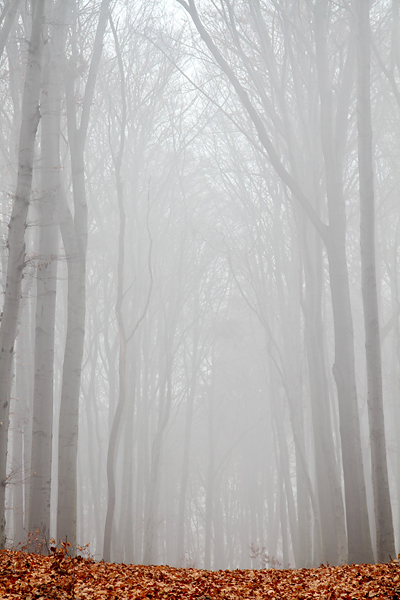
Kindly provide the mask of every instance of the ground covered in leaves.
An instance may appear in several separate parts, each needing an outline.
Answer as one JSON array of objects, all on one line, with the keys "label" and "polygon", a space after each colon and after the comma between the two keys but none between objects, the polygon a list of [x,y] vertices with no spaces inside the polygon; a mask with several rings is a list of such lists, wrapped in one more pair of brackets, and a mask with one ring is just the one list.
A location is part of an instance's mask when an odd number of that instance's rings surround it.
[{"label": "ground covered in leaves", "polygon": [[194,569],[177,569],[166,566],[143,566],[105,563],[82,558],[70,558],[63,549],[59,550],[54,549],[50,557],[16,551],[0,551],[0,599],[12,599],[35,600],[70,599],[79,600],[84,599],[99,600],[114,599],[129,600],[145,598],[209,600],[223,599],[230,600],[246,598],[275,600],[338,599],[348,600],[366,598],[400,600],[400,566],[398,561],[377,565],[346,565],[339,567],[322,566],[316,569],[207,571]]}]

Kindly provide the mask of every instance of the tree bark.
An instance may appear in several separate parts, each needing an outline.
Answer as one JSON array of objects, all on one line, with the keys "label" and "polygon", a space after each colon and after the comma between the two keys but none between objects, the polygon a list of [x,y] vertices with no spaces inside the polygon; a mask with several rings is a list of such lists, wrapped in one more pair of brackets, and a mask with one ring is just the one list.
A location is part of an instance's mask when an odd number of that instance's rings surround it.
[{"label": "tree bark", "polygon": [[[345,499],[348,539],[348,561],[353,562],[373,562],[373,557],[369,526],[364,475],[361,448],[359,419],[355,378],[354,341],[345,246],[346,224],[343,193],[341,185],[342,175],[333,151],[332,140],[329,133],[332,124],[327,117],[331,117],[326,85],[326,72],[319,70],[321,93],[321,129],[326,171],[329,221],[329,227],[324,224],[315,211],[309,199],[281,161],[264,124],[263,119],[236,75],[233,69],[222,55],[202,23],[196,8],[195,0],[177,0],[189,13],[200,35],[219,66],[228,78],[255,127],[259,139],[266,152],[275,171],[302,207],[324,242],[327,248],[334,319],[335,345],[335,362],[333,370],[337,388],[340,418],[340,427],[345,488]],[[327,0],[318,0],[315,12],[316,18],[325,19],[324,10]],[[321,28],[317,29],[317,42]]]},{"label": "tree bark", "polygon": [[58,497],[57,520],[57,540],[68,540],[74,553],[76,544],[77,494],[77,464],[80,386],[85,326],[86,290],[87,215],[84,160],[84,151],[88,128],[90,111],[102,50],[103,39],[108,17],[108,7],[110,0],[102,0],[91,62],[84,96],[80,127],[77,127],[73,83],[67,75],[66,80],[66,90],[68,133],[70,148],[74,205],[74,216],[68,215],[68,207],[64,204],[65,231],[69,232],[63,239],[66,249],[68,269],[68,293],[67,330],[63,369],[60,415],[58,462]]},{"label": "tree bark", "polygon": [[191,436],[193,413],[196,389],[196,383],[198,374],[199,332],[199,317],[198,294],[195,298],[194,323],[193,328],[193,342],[191,354],[192,355],[191,364],[191,377],[187,395],[185,419],[182,470],[180,485],[179,496],[177,534],[176,561],[176,566],[183,566],[184,556],[184,542],[185,518],[187,499],[187,491],[189,476],[190,454]]},{"label": "tree bark", "polygon": [[172,399],[171,380],[171,372],[172,366],[170,357],[166,357],[162,379],[160,387],[157,426],[155,434],[152,442],[150,468],[149,480],[146,492],[146,501],[144,538],[143,545],[143,564],[147,565],[155,563],[156,516],[159,499],[160,475],[160,466],[162,454],[162,445],[164,440],[165,430],[169,420]]},{"label": "tree bark", "polygon": [[3,25],[0,31],[0,59],[2,55],[7,41],[7,40],[16,17],[20,0],[10,0],[8,6],[3,9],[3,13],[0,18],[0,22],[4,21]]},{"label": "tree bark", "polygon": [[314,444],[316,486],[318,495],[321,533],[321,549],[316,548],[314,557],[319,563],[341,564],[347,560],[347,542],[343,501],[339,470],[335,454],[329,400],[329,387],[326,369],[325,351],[323,337],[324,327],[322,315],[323,285],[322,276],[322,244],[315,231],[310,226],[304,215],[302,242],[304,262],[305,288],[304,299],[302,303],[304,318],[305,347],[308,365],[312,424]]},{"label": "tree bark", "polygon": [[[59,232],[57,208],[60,185],[60,153],[61,79],[60,74],[62,53],[66,35],[65,24],[61,32],[58,24],[57,31],[50,29],[46,45],[44,77],[42,93],[41,146],[41,183],[42,195],[39,202],[39,219],[40,227],[39,256],[37,270],[37,294],[35,328],[35,352],[34,359],[35,367],[32,424],[32,446],[29,517],[28,532],[33,532],[39,529],[42,537],[48,540],[50,533],[50,510],[53,418],[54,362],[54,349],[57,273]],[[55,16],[58,23],[65,23],[68,2],[63,2],[60,9]],[[48,17],[53,17],[53,12],[49,6]]]},{"label": "tree bark", "polygon": [[39,118],[39,96],[41,81],[43,42],[41,33],[44,16],[44,8],[45,0],[37,0],[34,5],[32,29],[28,53],[28,59],[22,105],[22,118],[19,143],[17,187],[9,226],[8,245],[9,252],[7,270],[5,297],[0,332],[0,548],[4,548],[6,542],[5,535],[5,490],[7,482],[6,464],[7,456],[7,443],[11,387],[13,375],[12,368],[21,294],[21,286],[25,261],[25,231],[32,184],[34,148]]},{"label": "tree bark", "polygon": [[380,330],[376,272],[375,241],[375,209],[370,86],[370,41],[369,0],[357,3],[357,63],[358,67],[357,86],[357,112],[360,212],[360,229],[362,292],[364,315],[365,341],[368,393],[368,409],[371,455],[372,480],[374,501],[377,553],[377,562],[387,562],[395,558],[394,534],[388,475],[383,402]]},{"label": "tree bark", "polygon": [[118,241],[118,263],[117,286],[117,297],[115,309],[118,327],[119,341],[118,386],[118,400],[112,424],[109,440],[107,456],[107,483],[108,489],[107,508],[104,532],[103,557],[105,561],[111,561],[111,550],[112,530],[116,498],[115,483],[115,468],[118,446],[120,427],[126,400],[126,361],[127,337],[122,307],[125,293],[124,288],[125,250],[126,215],[125,211],[123,183],[121,174],[122,162],[124,154],[126,129],[126,104],[124,71],[118,37],[113,22],[109,19],[113,33],[121,80],[122,115],[119,134],[120,142],[117,154],[113,158],[115,172],[118,210],[120,223]]}]

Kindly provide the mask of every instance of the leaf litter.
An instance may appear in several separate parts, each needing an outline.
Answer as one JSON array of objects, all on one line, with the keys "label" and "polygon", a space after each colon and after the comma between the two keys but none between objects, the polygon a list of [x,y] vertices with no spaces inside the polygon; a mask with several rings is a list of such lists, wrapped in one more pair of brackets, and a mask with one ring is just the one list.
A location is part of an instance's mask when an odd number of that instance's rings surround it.
[{"label": "leaf litter", "polygon": [[58,550],[54,548],[50,556],[7,550],[0,551],[0,598],[6,600],[16,599],[31,600],[88,600],[102,600],[115,599],[122,600],[151,599],[234,600],[238,599],[297,600],[319,599],[330,600],[353,600],[373,598],[377,600],[400,600],[400,563],[396,560],[386,564],[364,565],[322,566],[311,569],[291,569],[231,570],[209,571],[190,568],[174,568],[167,566],[148,566],[107,563],[81,557],[70,558],[64,547]]}]

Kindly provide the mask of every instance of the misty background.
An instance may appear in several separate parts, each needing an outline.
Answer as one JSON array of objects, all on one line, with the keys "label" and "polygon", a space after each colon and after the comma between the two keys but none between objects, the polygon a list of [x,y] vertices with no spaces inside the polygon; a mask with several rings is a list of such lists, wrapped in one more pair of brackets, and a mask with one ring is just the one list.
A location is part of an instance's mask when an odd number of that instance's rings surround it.
[{"label": "misty background", "polygon": [[400,213],[400,21],[398,0],[92,0],[5,0],[0,3],[0,117],[1,287],[3,308],[0,332],[0,546],[45,551],[50,537],[71,543],[73,553],[87,542],[95,559],[212,569],[305,567],[394,560],[400,544],[400,390],[399,271]]}]

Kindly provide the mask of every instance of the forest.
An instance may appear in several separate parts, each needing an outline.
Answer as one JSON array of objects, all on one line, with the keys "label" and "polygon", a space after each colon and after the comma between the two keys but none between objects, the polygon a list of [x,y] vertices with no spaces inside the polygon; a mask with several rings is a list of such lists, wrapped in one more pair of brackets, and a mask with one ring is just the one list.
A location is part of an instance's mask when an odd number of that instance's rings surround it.
[{"label": "forest", "polygon": [[68,546],[73,557],[89,546],[95,561],[209,570],[310,568],[328,565],[391,563],[400,549],[400,29],[400,0],[0,0],[0,548],[48,553],[51,539]]}]

